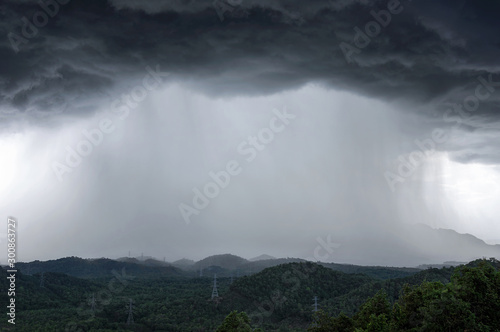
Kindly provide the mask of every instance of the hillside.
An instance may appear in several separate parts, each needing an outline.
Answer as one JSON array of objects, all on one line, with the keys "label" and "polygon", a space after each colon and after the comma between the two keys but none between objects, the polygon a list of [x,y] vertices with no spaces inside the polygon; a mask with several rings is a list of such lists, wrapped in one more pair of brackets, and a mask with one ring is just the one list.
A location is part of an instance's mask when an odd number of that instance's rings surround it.
[{"label": "hillside", "polygon": [[[306,260],[298,258],[278,258],[249,261],[237,256],[231,255],[218,255],[208,257],[193,264],[189,264],[190,260],[180,260],[171,264],[185,271],[195,271],[199,274],[199,270],[203,265],[203,274],[208,276],[215,274],[226,277],[240,275],[249,275],[257,273],[267,268],[290,263],[296,263],[307,262]],[[418,268],[406,268],[373,266],[362,266],[358,265],[317,262],[316,263],[333,270],[348,273],[359,273],[367,275],[377,279],[384,279],[404,277],[409,276],[422,270]]]},{"label": "hillside", "polygon": [[[392,301],[383,288],[359,306],[357,312],[353,315],[336,314],[331,315],[321,310],[315,314],[314,322],[308,330],[312,332],[337,331],[346,332],[369,331],[384,331],[388,332],[413,331],[499,331],[500,327],[500,273],[498,260],[492,258],[477,260],[454,269],[428,270],[430,277],[437,277],[438,281],[424,280],[414,286],[404,285],[397,301]],[[453,273],[450,281],[439,280],[443,278],[448,279],[449,271]]]},{"label": "hillside", "polygon": [[183,275],[182,270],[172,266],[167,265],[161,262],[160,265],[150,261],[136,262],[133,258],[126,261],[118,261],[104,258],[98,259],[84,259],[76,257],[68,257],[55,260],[43,261],[35,261],[27,263],[18,263],[17,266],[24,274],[35,274],[45,272],[50,272],[63,273],[71,276],[83,278],[98,278],[113,277],[113,271],[121,272],[124,268],[127,274],[131,275],[144,277],[179,276]]},{"label": "hillside", "polygon": [[204,268],[212,266],[217,266],[226,269],[233,270],[238,268],[243,264],[248,262],[247,260],[241,257],[235,255],[229,254],[224,254],[220,255],[215,255],[207,257],[201,260],[196,262],[193,266],[193,268],[198,270]]},{"label": "hillside", "polygon": [[359,273],[367,275],[377,279],[386,279],[399,278],[406,277],[412,275],[421,271],[423,269],[417,268],[410,268],[392,267],[370,266],[363,266],[346,264],[326,263],[317,263],[333,270],[340,271],[346,273]]},{"label": "hillside", "polygon": [[249,259],[249,261],[253,262],[257,261],[268,260],[276,259],[277,258],[266,254],[263,254],[256,257]]},{"label": "hillside", "polygon": [[[71,257],[47,262],[32,262],[31,269],[45,269],[43,275],[38,272],[28,276],[22,273],[30,265],[24,265],[17,276],[17,300],[20,324],[15,326],[17,331],[42,331],[63,330],[69,326],[71,331],[112,330],[126,330],[127,313],[125,309],[131,299],[134,303],[134,331],[214,331],[229,313],[235,310],[247,312],[254,327],[261,327],[266,331],[288,328],[303,332],[312,323],[313,297],[317,297],[318,305],[325,313],[334,317],[343,312],[350,316],[358,313],[363,304],[381,290],[385,291],[391,305],[400,298],[405,285],[420,285],[431,280],[447,285],[456,268],[427,269],[415,273],[411,270],[376,267],[345,266],[341,264],[336,268],[366,269],[376,276],[345,273],[311,262],[293,262],[266,268],[257,273],[239,278],[217,277],[218,297],[212,301],[213,276],[193,277],[191,273],[167,270],[163,267],[151,267],[140,264],[101,260],[87,260]],[[377,276],[387,276],[387,273],[414,273],[406,277],[384,279]],[[51,268],[82,275],[78,278],[56,272],[49,272]],[[2,269],[2,289],[7,287],[6,271]],[[500,262],[490,259],[487,263],[499,270]],[[483,264],[483,260],[470,262],[465,266],[474,267]],[[95,311],[91,310],[91,298],[95,298]],[[227,271],[221,267],[212,266],[212,268]],[[6,291],[0,297],[6,301]],[[107,274],[109,267],[116,271]],[[0,327],[7,327],[3,321]]]},{"label": "hillside", "polygon": [[263,326],[288,323],[299,326],[305,327],[312,318],[311,306],[314,296],[318,296],[320,299],[340,296],[374,280],[370,277],[358,274],[347,274],[329,269],[317,264],[309,263],[290,263],[268,268],[254,275],[242,277],[231,285],[229,293],[223,295],[222,307],[235,309],[248,312],[250,316],[257,321],[262,320]]},{"label": "hillside", "polygon": [[177,267],[184,268],[194,265],[195,261],[188,259],[184,258],[179,260],[178,260],[171,263],[172,265]]}]

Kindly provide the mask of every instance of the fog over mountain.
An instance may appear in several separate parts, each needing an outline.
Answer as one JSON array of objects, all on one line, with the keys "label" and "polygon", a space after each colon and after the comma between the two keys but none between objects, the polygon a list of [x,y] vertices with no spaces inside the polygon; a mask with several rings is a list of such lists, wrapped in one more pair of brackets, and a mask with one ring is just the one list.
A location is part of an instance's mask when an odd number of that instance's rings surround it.
[{"label": "fog over mountain", "polygon": [[[211,255],[229,253],[248,258],[265,255],[347,263],[411,266],[500,256],[500,206],[500,68],[499,3],[493,1],[327,0],[292,1],[232,0],[144,0],[4,0],[0,5],[0,59],[0,211],[5,221],[8,216],[18,219],[18,260],[25,261],[57,259],[65,256],[118,258],[143,254],[172,262],[185,258],[197,261]],[[5,246],[7,237],[3,233],[0,242]]]}]

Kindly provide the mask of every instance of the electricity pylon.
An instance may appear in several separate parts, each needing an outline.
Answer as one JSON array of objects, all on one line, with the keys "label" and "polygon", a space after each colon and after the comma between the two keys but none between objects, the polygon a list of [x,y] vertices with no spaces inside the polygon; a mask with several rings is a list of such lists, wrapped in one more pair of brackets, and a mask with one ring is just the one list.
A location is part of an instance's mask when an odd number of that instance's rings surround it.
[{"label": "electricity pylon", "polygon": [[211,298],[214,299],[214,298],[219,296],[218,293],[216,279],[216,274],[214,274],[214,282],[212,294]]},{"label": "electricity pylon", "polygon": [[128,307],[129,309],[127,321],[127,325],[135,324],[134,323],[133,312],[133,304],[132,299],[129,299],[129,305]]},{"label": "electricity pylon", "polygon": [[317,296],[314,296],[314,304],[311,306],[314,306],[313,312],[317,312],[318,311],[318,307]]}]

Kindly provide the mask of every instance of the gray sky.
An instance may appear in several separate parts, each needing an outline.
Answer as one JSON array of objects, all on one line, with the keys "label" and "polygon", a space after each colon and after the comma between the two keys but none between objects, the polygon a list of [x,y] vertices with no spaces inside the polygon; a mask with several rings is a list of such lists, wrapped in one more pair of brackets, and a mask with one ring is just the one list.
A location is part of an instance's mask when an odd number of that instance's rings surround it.
[{"label": "gray sky", "polygon": [[185,257],[196,259],[227,252],[250,258],[264,253],[276,256],[310,258],[327,237],[336,246],[323,259],[363,264],[406,265],[487,255],[456,244],[455,254],[442,252],[441,246],[455,245],[450,239],[410,226],[417,223],[471,234],[491,244],[500,243],[499,213],[500,183],[499,115],[500,91],[498,17],[500,6],[490,1],[254,1],[187,1],[77,0],[53,2],[44,9],[34,1],[5,1],[0,5],[2,38],[0,42],[0,215],[19,219],[19,260],[50,259],[73,255],[84,257],[115,257],[144,254],[173,260]]}]

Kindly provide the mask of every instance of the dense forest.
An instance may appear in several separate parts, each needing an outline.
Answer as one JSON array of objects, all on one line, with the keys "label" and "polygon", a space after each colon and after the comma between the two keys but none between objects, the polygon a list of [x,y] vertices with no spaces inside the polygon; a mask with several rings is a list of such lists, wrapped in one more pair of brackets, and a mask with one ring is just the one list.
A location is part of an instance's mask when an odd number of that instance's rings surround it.
[{"label": "dense forest", "polygon": [[315,312],[314,322],[308,330],[313,332],[330,331],[351,331],[355,332],[368,331],[500,331],[500,273],[498,269],[498,261],[490,260],[489,265],[487,261],[474,262],[477,266],[465,266],[457,268],[454,272],[449,283],[435,282],[424,282],[419,285],[413,286],[405,285],[401,296],[395,303],[391,304],[385,291],[381,290],[373,297],[367,300],[360,308],[357,313],[350,317],[342,313],[335,317],[330,316],[323,311]]},{"label": "dense forest", "polygon": [[[73,257],[54,261],[33,263],[22,265],[16,281],[16,323],[15,327],[4,319],[1,323],[2,330],[33,331],[280,331],[500,331],[500,262],[494,259],[474,261],[457,267],[430,268],[423,270],[415,269],[318,264],[310,262],[291,262],[265,268],[271,262],[265,262],[259,272],[239,275],[229,263],[224,266],[205,266],[204,274],[163,264],[124,262],[108,260],[85,260]],[[7,303],[7,271],[1,270],[2,302]],[[212,296],[214,276],[217,271],[217,286],[218,296]]]}]

